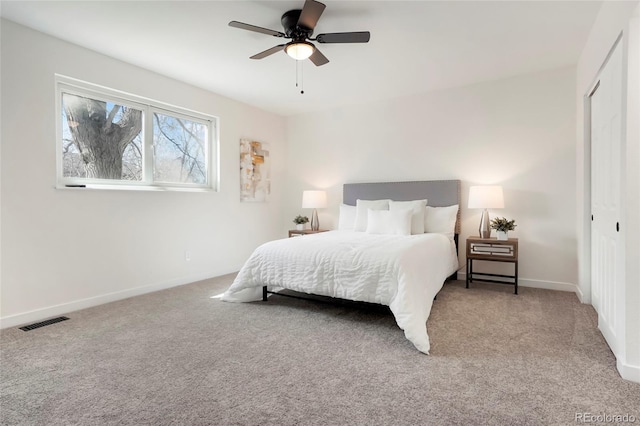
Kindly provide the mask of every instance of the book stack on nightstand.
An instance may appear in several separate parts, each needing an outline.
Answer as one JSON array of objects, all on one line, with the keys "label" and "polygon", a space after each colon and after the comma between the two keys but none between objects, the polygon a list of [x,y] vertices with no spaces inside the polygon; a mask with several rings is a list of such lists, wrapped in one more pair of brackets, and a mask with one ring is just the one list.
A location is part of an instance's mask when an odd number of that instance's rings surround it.
[{"label": "book stack on nightstand", "polygon": [[289,237],[294,237],[301,236],[309,234],[312,234],[329,231],[327,230],[316,230],[316,231],[309,229],[305,229],[303,230],[289,230],[288,233]]},{"label": "book stack on nightstand", "polygon": [[[466,288],[469,288],[469,283],[474,281],[514,285],[515,289],[515,294],[518,294],[518,238],[510,238],[507,240],[498,240],[495,238],[489,238],[471,237],[467,239],[467,248],[466,252],[467,264]],[[473,271],[473,260],[477,260],[514,263],[514,274],[512,275],[481,273]]]}]

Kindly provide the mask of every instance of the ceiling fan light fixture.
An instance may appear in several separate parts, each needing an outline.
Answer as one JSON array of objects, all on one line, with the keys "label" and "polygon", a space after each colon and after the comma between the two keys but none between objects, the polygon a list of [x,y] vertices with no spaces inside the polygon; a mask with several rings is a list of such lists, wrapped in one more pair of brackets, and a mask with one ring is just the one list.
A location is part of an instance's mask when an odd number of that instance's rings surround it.
[{"label": "ceiling fan light fixture", "polygon": [[308,58],[312,55],[315,50],[315,46],[311,43],[304,41],[296,41],[290,43],[285,47],[285,51],[288,55],[294,59],[299,60],[304,60]]}]

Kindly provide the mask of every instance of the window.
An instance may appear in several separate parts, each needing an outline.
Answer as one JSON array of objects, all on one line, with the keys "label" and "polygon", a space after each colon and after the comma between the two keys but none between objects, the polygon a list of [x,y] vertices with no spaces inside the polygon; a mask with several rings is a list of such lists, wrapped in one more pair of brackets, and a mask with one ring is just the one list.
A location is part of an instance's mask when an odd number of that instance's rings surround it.
[{"label": "window", "polygon": [[216,189],[215,171],[217,148],[217,118],[82,82],[57,75],[58,159],[58,187],[85,187],[127,189]]}]

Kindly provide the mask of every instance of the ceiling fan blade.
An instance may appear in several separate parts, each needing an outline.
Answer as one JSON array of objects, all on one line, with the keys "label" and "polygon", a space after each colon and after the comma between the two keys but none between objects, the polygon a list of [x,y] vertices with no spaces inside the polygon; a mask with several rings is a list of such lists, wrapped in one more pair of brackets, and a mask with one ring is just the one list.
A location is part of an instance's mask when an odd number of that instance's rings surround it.
[{"label": "ceiling fan blade", "polygon": [[236,21],[232,21],[227,24],[231,27],[247,30],[274,36],[279,37],[285,37],[285,34],[281,32],[248,24]]},{"label": "ceiling fan blade", "polygon": [[283,43],[282,45],[278,45],[259,53],[254,55],[249,58],[251,59],[261,59],[278,52],[284,49],[285,45]]},{"label": "ceiling fan blade", "polygon": [[324,4],[314,0],[306,0],[298,20],[297,25],[308,29],[313,30],[316,25],[326,6]]},{"label": "ceiling fan blade", "polygon": [[316,66],[320,66],[325,64],[329,62],[329,60],[316,48],[313,53],[309,58]]},{"label": "ceiling fan blade", "polygon": [[320,43],[365,43],[369,42],[370,38],[370,32],[365,31],[363,32],[352,32],[334,33],[320,34],[316,36],[316,41]]}]

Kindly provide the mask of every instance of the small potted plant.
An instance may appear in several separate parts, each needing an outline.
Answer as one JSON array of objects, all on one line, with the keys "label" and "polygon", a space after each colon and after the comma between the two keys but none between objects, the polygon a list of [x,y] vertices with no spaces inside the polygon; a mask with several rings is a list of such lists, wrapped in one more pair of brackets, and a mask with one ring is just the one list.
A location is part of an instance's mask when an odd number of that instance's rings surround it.
[{"label": "small potted plant", "polygon": [[501,218],[496,218],[492,219],[490,224],[491,228],[497,230],[497,240],[508,240],[508,231],[514,230],[517,225],[515,225],[515,220],[508,220],[503,217]]},{"label": "small potted plant", "polygon": [[307,216],[305,216],[299,215],[295,217],[293,221],[296,225],[296,229],[299,230],[303,230],[305,229],[305,225],[309,222],[309,220]]}]

